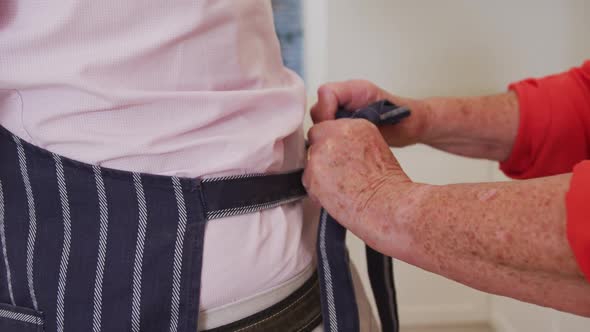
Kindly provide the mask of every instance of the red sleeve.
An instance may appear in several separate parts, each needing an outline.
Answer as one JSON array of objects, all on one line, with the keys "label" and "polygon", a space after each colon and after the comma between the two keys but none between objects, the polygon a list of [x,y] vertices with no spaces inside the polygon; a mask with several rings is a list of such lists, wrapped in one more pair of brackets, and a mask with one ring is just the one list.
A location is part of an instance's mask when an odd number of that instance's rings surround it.
[{"label": "red sleeve", "polygon": [[521,179],[539,177],[571,172],[574,165],[582,160],[589,159],[590,149],[590,60],[581,67],[575,68],[567,72],[538,79],[529,79],[511,84],[509,88],[518,94],[520,110],[519,130],[510,157],[499,166],[505,174],[513,178]]},{"label": "red sleeve", "polygon": [[568,240],[581,270],[589,281],[590,279],[590,210],[588,207],[588,199],[590,196],[590,161],[585,161],[575,166],[569,190],[566,196],[567,226],[567,234]]}]

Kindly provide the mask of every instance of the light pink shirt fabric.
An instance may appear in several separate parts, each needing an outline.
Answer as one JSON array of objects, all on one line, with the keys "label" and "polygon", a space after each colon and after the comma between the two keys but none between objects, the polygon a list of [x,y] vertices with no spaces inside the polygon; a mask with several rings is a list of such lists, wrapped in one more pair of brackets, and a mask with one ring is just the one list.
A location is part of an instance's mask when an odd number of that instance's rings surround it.
[{"label": "light pink shirt fabric", "polygon": [[[67,157],[116,169],[189,177],[287,171],[302,167],[304,156],[302,121],[304,114],[304,88],[301,79],[283,66],[273,24],[270,1],[266,0],[124,0],[70,0],[64,1],[0,1],[0,124],[30,143]],[[219,220],[208,223],[205,241],[201,310],[210,309],[233,303],[283,284],[312,264],[314,234],[303,221],[301,204],[293,204],[262,212]]]}]

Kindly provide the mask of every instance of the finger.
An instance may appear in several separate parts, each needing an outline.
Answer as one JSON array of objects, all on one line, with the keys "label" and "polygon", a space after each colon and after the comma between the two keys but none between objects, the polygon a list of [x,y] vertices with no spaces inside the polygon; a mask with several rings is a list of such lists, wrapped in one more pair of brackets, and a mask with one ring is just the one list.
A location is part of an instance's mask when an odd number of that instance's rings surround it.
[{"label": "finger", "polygon": [[366,106],[376,101],[384,98],[384,94],[382,90],[371,82],[364,80],[351,80],[349,81],[329,83],[322,86],[318,89],[318,101],[311,110],[312,118],[316,123],[334,119],[336,111],[340,108],[352,111]]},{"label": "finger", "polygon": [[333,92],[330,84],[322,85],[318,90],[318,100],[316,104],[312,107],[311,112],[311,116],[314,123],[319,123],[325,121],[332,120],[335,118],[335,114],[339,106],[339,102],[337,96]]},{"label": "finger", "polygon": [[336,112],[341,108],[351,111],[364,106],[368,104],[363,102],[365,99],[366,94],[364,90],[369,88],[358,81],[346,81],[344,82],[337,82],[325,84],[318,89],[318,101],[311,111],[312,119],[317,123],[330,120],[334,120]]},{"label": "finger", "polygon": [[326,84],[326,86],[337,98],[339,106],[349,110],[355,110],[359,108],[364,107],[376,101],[384,98],[385,96],[384,92],[377,86],[369,81],[363,80],[349,80],[349,81]]},{"label": "finger", "polygon": [[329,83],[324,88],[331,91],[334,96],[336,96],[338,103],[340,107],[347,108],[351,106],[359,106],[363,100],[359,100],[360,97],[366,94],[364,91],[370,89],[369,85],[372,85],[368,81],[353,80],[348,81]]}]

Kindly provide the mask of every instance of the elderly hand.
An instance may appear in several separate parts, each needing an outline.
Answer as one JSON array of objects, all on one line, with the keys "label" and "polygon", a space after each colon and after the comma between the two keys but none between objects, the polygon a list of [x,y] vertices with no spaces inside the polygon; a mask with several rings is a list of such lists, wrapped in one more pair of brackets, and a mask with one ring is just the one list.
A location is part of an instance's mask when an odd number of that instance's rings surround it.
[{"label": "elderly hand", "polygon": [[501,161],[508,158],[516,137],[519,121],[519,103],[516,94],[512,91],[496,95],[476,97],[438,97],[419,100],[399,97],[389,93],[370,82],[360,80],[324,84],[318,91],[318,102],[311,110],[312,119],[317,123],[334,119],[336,111],[341,107],[350,110],[355,110],[379,100],[386,99],[397,105],[410,107],[412,116],[398,124],[380,127],[381,132],[387,143],[392,146],[400,147],[418,143],[423,143],[444,151],[468,157],[483,158]]},{"label": "elderly hand", "polygon": [[353,80],[351,81],[329,83],[320,87],[318,91],[318,102],[311,108],[311,115],[314,123],[317,123],[334,119],[336,111],[341,107],[352,111],[366,106],[374,102],[381,100],[386,99],[400,106],[408,106],[412,111],[412,117],[405,119],[399,124],[380,127],[381,133],[389,145],[398,147],[405,146],[416,143],[422,140],[422,136],[426,133],[427,115],[427,104],[419,100],[398,97],[390,94],[369,81],[361,80]]},{"label": "elderly hand", "polygon": [[[380,228],[371,225],[375,218],[370,212],[372,200],[377,196],[390,196],[394,194],[401,194],[413,184],[402,170],[394,156],[376,126],[366,120],[358,119],[343,119],[341,120],[325,121],[315,125],[309,132],[308,136],[310,144],[307,166],[303,178],[303,182],[311,198],[319,203],[335,218],[344,226],[368,242],[374,237],[373,233]],[[398,192],[393,194],[392,188]]]}]

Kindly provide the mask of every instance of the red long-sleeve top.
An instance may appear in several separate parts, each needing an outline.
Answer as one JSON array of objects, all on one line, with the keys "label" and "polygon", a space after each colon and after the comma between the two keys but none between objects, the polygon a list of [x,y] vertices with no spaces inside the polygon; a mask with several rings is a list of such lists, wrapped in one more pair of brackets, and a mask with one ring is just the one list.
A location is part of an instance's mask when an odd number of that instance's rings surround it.
[{"label": "red long-sleeve top", "polygon": [[583,273],[590,281],[590,159],[590,131],[590,60],[581,66],[563,73],[539,79],[528,79],[511,84],[509,88],[517,93],[520,107],[520,118],[518,134],[510,157],[501,164],[501,169],[510,177],[524,179],[574,172],[570,187],[565,199],[567,212],[567,236],[577,261]]}]

